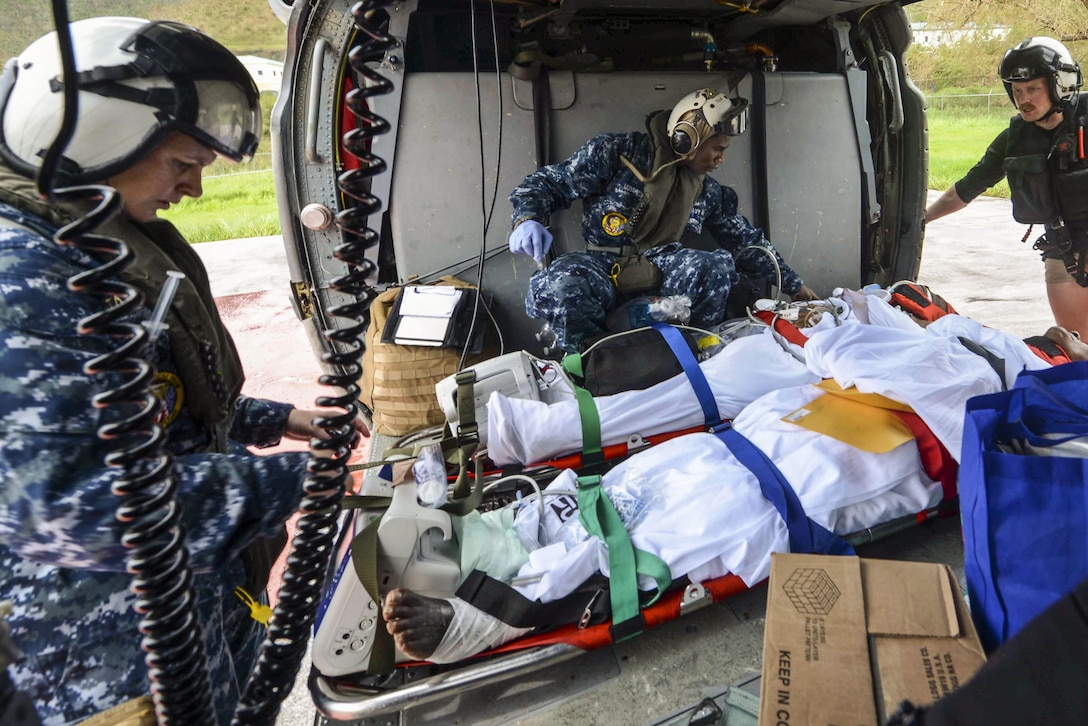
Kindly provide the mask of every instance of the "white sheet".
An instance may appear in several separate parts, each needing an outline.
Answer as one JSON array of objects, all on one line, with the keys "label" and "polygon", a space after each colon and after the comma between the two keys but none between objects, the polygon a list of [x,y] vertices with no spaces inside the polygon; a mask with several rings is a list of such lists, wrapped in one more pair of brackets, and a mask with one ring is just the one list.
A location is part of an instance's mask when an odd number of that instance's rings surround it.
[{"label": "white sheet", "polygon": [[[663,558],[675,578],[686,573],[697,581],[733,572],[750,585],[768,576],[771,552],[788,551],[788,531],[771,503],[762,496],[757,479],[737,462],[721,440],[710,434],[694,434],[660,444],[621,463],[605,476],[602,484],[626,523],[635,546]],[[913,441],[885,454],[869,454],[827,437],[782,422],[780,418],[820,394],[819,389],[806,385],[769,393],[747,408],[733,425],[773,459],[797,493],[810,518],[841,535],[931,507],[941,499],[941,487],[922,473]],[[564,596],[596,570],[608,573],[607,552],[602,542],[587,536],[573,512],[567,511],[564,526],[547,528],[556,534],[519,570],[518,577],[533,580],[516,588],[527,597],[546,601]],[[517,515],[529,531],[536,531],[537,506],[523,506]],[[546,492],[574,491],[572,472],[565,472]],[[646,581],[639,586],[650,589],[653,583]]]},{"label": "white sheet", "polygon": [[805,348],[808,367],[822,378],[832,378],[844,388],[855,386],[861,391],[878,393],[911,406],[958,462],[960,458],[965,403],[971,397],[1001,390],[1001,381],[987,362],[952,338],[942,338],[935,334],[919,336],[912,331],[871,325],[857,325],[822,331],[811,336]]},{"label": "white sheet", "polygon": [[[556,455],[582,450],[582,435],[577,403],[572,400],[551,403],[509,398],[495,391],[488,400],[489,441],[487,454],[497,465],[526,464],[546,460]],[[803,364],[787,352],[766,332],[731,342],[720,352],[700,365],[711,387],[722,418],[735,418],[745,406],[767,392],[818,380]],[[594,399],[600,413],[603,445],[625,442],[634,433],[645,436],[693,427],[703,423],[701,408],[686,376],[682,374],[642,391],[631,391]]]}]

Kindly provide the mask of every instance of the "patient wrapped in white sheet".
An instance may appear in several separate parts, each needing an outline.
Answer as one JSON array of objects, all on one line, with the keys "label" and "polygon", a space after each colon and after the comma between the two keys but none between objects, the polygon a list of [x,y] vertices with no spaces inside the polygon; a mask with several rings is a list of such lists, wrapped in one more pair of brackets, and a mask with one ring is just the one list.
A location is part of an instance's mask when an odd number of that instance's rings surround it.
[{"label": "patient wrapped in white sheet", "polygon": [[[846,302],[860,301],[858,313],[840,316],[838,326],[829,315],[805,332],[813,340],[846,328],[858,328],[844,344],[789,347],[804,358],[804,363],[788,352],[770,331],[732,341],[716,355],[700,364],[723,419],[735,418],[748,404],[771,391],[834,377],[845,387],[856,384],[860,391],[877,392],[911,405],[906,388],[898,397],[869,379],[901,367],[922,386],[909,392],[910,397],[931,396],[937,404],[945,397],[945,389],[962,391],[937,409],[917,410],[958,461],[962,410],[966,399],[1000,384],[991,368],[957,340],[960,335],[981,344],[1006,360],[1006,385],[1011,385],[1020,370],[1048,367],[1019,339],[957,315],[948,315],[923,328],[898,309],[875,297],[847,293]],[[494,392],[487,403],[491,429],[487,455],[500,466],[538,462],[583,448],[578,404],[572,398],[551,403],[514,399]],[[704,423],[701,408],[686,375],[681,374],[645,390],[625,392],[593,399],[600,413],[602,445],[622,443],[633,434],[646,436],[693,427]],[[923,372],[936,351],[941,351],[941,367]],[[865,373],[873,366],[879,373]]]},{"label": "patient wrapped in white sheet", "polygon": [[[870,299],[864,314],[870,325],[852,323],[813,331],[805,348],[805,369],[779,346],[761,348],[770,336],[752,337],[746,346],[767,356],[737,364],[766,376],[767,385],[753,374],[750,392],[772,386],[737,413],[732,426],[772,460],[797,495],[809,519],[833,532],[843,535],[930,508],[941,500],[942,487],[924,473],[916,442],[911,440],[877,454],[782,420],[823,393],[810,382],[826,378],[909,405],[958,461],[965,402],[973,396],[1000,391],[1003,382],[986,359],[968,350],[957,337],[981,337],[1008,362],[1007,378],[1026,368],[1046,367],[1019,340],[948,315],[924,330],[881,301]],[[713,434],[692,434],[659,444],[622,462],[604,476],[601,485],[623,520],[634,546],[665,561],[673,578],[686,575],[695,582],[733,572],[749,585],[768,576],[771,552],[789,551],[786,523],[763,494],[754,475]],[[578,521],[573,472],[565,471],[545,490],[544,527],[538,526],[542,510],[535,498],[522,502],[509,533],[509,512],[466,518],[458,529],[464,555],[462,573],[481,568],[505,580],[516,569],[511,585],[528,598],[544,602],[567,596],[596,572],[609,572],[605,543],[588,535]],[[449,614],[428,623],[458,618],[482,630],[471,642],[495,645],[525,632],[502,623],[460,602],[457,608],[395,589],[382,609],[399,648],[408,648],[416,611],[434,616],[436,606]],[[511,427],[527,461],[581,446],[577,410],[564,419],[549,419],[549,430],[511,415],[504,402],[490,412],[506,416],[501,428]],[[449,628],[430,650],[416,649],[412,656],[450,662],[472,655],[459,644],[465,628]],[[670,409],[682,407],[679,390],[671,389],[665,404],[655,391],[656,408],[630,419],[638,432],[650,417],[686,422]],[[630,402],[647,391],[614,395],[602,422],[625,414]],[[573,446],[554,447],[553,438],[573,435]],[[495,536],[502,538],[503,563],[496,562]],[[692,395],[686,406],[701,421],[698,404]],[[491,518],[506,517],[499,534]],[[642,580],[639,586],[651,590],[653,583]]]},{"label": "patient wrapped in white sheet", "polygon": [[[543,461],[555,455],[581,450],[582,438],[578,406],[573,397],[551,404],[507,397],[495,392],[488,401],[489,438],[488,455],[497,465]],[[768,331],[736,340],[699,365],[711,386],[719,412],[723,418],[734,418],[747,405],[766,392],[819,380],[804,364],[780,346]],[[698,426],[704,422],[699,403],[685,375],[680,374],[647,389],[593,398],[600,414],[602,445],[624,442],[635,432],[643,437]]]},{"label": "patient wrapped in white sheet", "polygon": [[[694,434],[667,441],[622,462],[605,475],[602,485],[625,523],[635,547],[664,559],[675,578],[686,574],[696,582],[732,572],[750,585],[768,576],[771,552],[789,551],[786,524],[762,493],[757,479],[714,434]],[[796,492],[809,518],[827,529],[842,535],[932,507],[941,500],[941,486],[923,473],[914,441],[882,454],[869,453],[823,435],[780,420],[823,392],[808,385],[771,392],[750,405],[735,421],[733,426],[772,459]],[[566,596],[596,571],[608,574],[608,550],[602,541],[588,535],[578,521],[573,473],[568,470],[546,489],[546,517],[562,521],[562,527],[548,526],[549,535],[529,553],[515,580],[530,583],[516,587],[525,597],[547,601]],[[524,542],[536,532],[540,514],[534,498],[523,503],[514,522]],[[572,494],[568,501],[553,499],[560,490]],[[643,581],[639,586],[652,590],[652,581]],[[462,572],[476,564],[462,561]]]}]

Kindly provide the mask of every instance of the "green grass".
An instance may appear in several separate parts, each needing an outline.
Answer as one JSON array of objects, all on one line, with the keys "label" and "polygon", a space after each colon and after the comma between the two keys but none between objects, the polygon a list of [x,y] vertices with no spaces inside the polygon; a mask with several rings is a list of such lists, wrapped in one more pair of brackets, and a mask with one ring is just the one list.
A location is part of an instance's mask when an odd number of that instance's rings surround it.
[{"label": "green grass", "polygon": [[[269,8],[267,0],[68,0],[69,18],[76,20],[99,16],[115,15],[179,21],[203,30],[238,55],[250,54],[283,60],[286,41],[286,29]],[[0,0],[0,62],[18,54],[33,40],[53,29],[51,6],[47,0]]]},{"label": "green grass", "polygon": [[254,172],[217,177],[206,178],[203,185],[204,193],[200,199],[186,199],[160,215],[175,224],[183,235],[192,243],[281,234],[281,230],[271,169],[256,171],[243,167],[239,169]]},{"label": "green grass", "polygon": [[269,121],[276,94],[261,93],[261,101],[264,119],[262,139],[253,161],[240,165],[224,160],[216,161],[204,171],[203,196],[198,199],[187,198],[161,215],[175,224],[183,235],[192,243],[261,236],[277,235],[282,233],[277,208],[270,150]]},{"label": "green grass", "polygon": [[276,235],[281,233],[271,165],[271,155],[266,151],[259,151],[252,162],[240,165],[224,160],[216,161],[205,170],[203,181],[203,195],[197,199],[187,198],[159,216],[174,223],[185,237],[193,243],[248,237]]},{"label": "green grass", "polygon": [[[929,115],[929,188],[943,191],[963,176],[981,157],[991,142],[1008,124],[1010,114],[1005,112],[988,114],[984,113],[966,114],[931,111]],[[989,196],[1009,198],[1010,192],[1005,180],[984,193]]]}]

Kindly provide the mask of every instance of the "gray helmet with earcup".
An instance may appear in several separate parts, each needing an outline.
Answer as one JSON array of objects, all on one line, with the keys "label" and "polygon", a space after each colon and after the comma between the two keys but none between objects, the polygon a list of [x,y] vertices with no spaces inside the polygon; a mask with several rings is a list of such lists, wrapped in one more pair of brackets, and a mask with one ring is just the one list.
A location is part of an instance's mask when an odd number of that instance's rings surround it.
[{"label": "gray helmet with earcup", "polygon": [[730,98],[716,89],[706,88],[692,92],[681,99],[672,110],[666,128],[673,151],[682,156],[691,155],[707,139],[717,134],[737,136],[745,132],[748,124],[748,100],[738,97]]}]

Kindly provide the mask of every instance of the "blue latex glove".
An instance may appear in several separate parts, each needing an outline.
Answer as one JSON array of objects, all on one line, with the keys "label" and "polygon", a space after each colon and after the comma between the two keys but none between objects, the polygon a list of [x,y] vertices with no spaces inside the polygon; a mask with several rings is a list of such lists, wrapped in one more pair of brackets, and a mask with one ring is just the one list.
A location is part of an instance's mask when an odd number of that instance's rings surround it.
[{"label": "blue latex glove", "polygon": [[510,252],[531,255],[538,263],[542,262],[544,256],[550,248],[554,236],[540,223],[534,220],[527,220],[518,225],[511,233],[508,241]]}]

